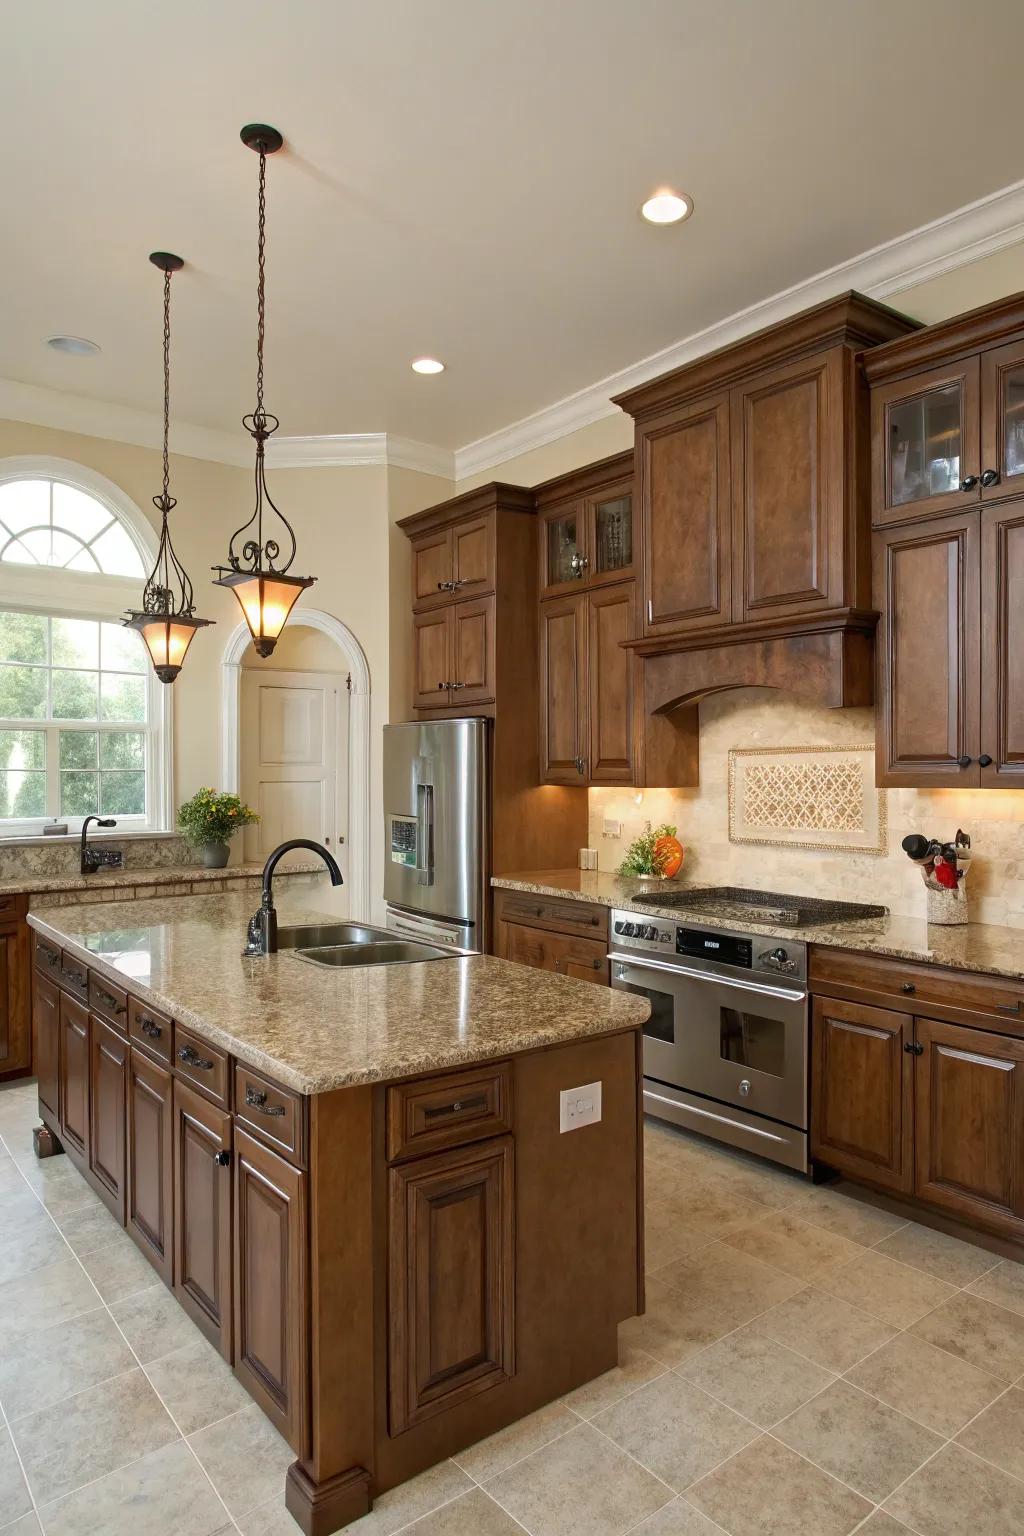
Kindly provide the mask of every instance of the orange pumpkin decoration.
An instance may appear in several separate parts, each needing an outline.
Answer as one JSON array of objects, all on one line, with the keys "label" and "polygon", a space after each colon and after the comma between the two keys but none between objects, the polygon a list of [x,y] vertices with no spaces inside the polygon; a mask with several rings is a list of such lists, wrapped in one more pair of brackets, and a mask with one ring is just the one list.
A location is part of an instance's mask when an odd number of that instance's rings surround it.
[{"label": "orange pumpkin decoration", "polygon": [[663,835],[656,840],[653,851],[655,864],[659,872],[666,878],[675,878],[682,866],[685,854],[683,846],[675,836]]}]

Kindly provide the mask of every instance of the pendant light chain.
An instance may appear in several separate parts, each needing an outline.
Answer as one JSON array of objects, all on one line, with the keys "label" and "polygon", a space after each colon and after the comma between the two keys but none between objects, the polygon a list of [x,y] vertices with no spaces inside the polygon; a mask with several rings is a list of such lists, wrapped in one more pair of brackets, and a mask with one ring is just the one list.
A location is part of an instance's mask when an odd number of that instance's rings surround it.
[{"label": "pendant light chain", "polygon": [[258,285],[257,289],[258,307],[257,352],[257,403],[255,415],[258,424],[262,425],[265,420],[263,399],[264,379],[265,301],[266,196],[266,152],[261,148],[259,160],[258,225]]},{"label": "pendant light chain", "polygon": [[173,504],[169,495],[169,431],[170,409],[170,300],[171,270],[166,270],[164,274],[163,325],[163,373],[164,395],[163,420],[163,485],[162,498],[168,512]]}]

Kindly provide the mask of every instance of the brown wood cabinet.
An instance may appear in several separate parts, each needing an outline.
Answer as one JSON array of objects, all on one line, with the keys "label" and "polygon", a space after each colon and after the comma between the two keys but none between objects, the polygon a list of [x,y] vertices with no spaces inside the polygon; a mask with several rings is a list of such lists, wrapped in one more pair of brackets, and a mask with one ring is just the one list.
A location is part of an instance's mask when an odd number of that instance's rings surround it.
[{"label": "brown wood cabinet", "polygon": [[28,901],[28,897],[16,895],[0,898],[0,1080],[27,1074],[32,1068],[32,949],[29,930],[24,920]]},{"label": "brown wood cabinet", "polygon": [[616,582],[634,575],[639,542],[635,522],[633,454],[629,452],[611,457],[537,486],[535,493],[538,514],[539,590],[542,598]]},{"label": "brown wood cabinet", "polygon": [[1024,364],[1024,295],[1017,295],[880,348],[864,359],[871,384],[875,602],[881,613],[878,694],[878,782],[893,787],[1016,787],[1024,783]]},{"label": "brown wood cabinet", "polygon": [[33,1058],[38,1087],[40,1105],[48,1111],[55,1128],[59,1125],[59,1068],[60,994],[56,983],[37,971],[33,978]]},{"label": "brown wood cabinet", "polygon": [[608,944],[608,909],[583,902],[578,903],[499,889],[495,894],[495,953],[498,957],[603,985],[609,985]]},{"label": "brown wood cabinet", "polygon": [[815,997],[812,1016],[811,1154],[843,1172],[869,1178],[872,1182],[899,1192],[910,1192],[913,1179],[912,1157],[913,1135],[912,1060],[904,1049],[912,1022],[901,1013],[844,1001]]},{"label": "brown wood cabinet", "polygon": [[389,1257],[389,1428],[393,1436],[511,1378],[514,1372],[514,1187],[513,1138],[504,1137],[422,1158],[391,1168],[388,1177]]},{"label": "brown wood cabinet", "polygon": [[232,1201],[231,1197],[232,1117],[176,1078],[173,1091],[174,1137],[174,1291],[183,1307],[227,1360],[232,1360]]},{"label": "brown wood cabinet", "polygon": [[234,1135],[233,1236],[235,1374],[291,1444],[303,1443],[307,1413],[307,1177],[239,1128]]},{"label": "brown wood cabinet", "polygon": [[92,1013],[89,1019],[89,1168],[99,1194],[121,1224],[125,1223],[127,1170],[126,1163],[126,1115],[129,1045],[125,1035]]},{"label": "brown wood cabinet", "polygon": [[435,606],[414,615],[414,707],[423,710],[456,706],[460,709],[495,702],[494,597],[452,603],[445,607]]},{"label": "brown wood cabinet", "polygon": [[60,1137],[66,1148],[85,1162],[87,1158],[89,1127],[89,1016],[86,1007],[61,990],[59,1009],[59,1099]]},{"label": "brown wood cabinet", "polygon": [[546,600],[540,604],[541,648],[541,771],[544,782],[588,785],[634,782],[636,714],[633,656],[622,645],[635,631],[635,583],[630,581]]},{"label": "brown wood cabinet", "polygon": [[173,1284],[173,1208],[174,1192],[173,1169],[173,1077],[169,1069],[134,1045],[130,1051],[127,1091],[127,1180],[126,1223],[128,1231],[167,1285]]},{"label": "brown wood cabinet", "polygon": [[429,530],[412,537],[413,605],[417,610],[451,601],[453,597],[465,598],[493,592],[495,583],[495,520],[492,512],[486,511],[481,515],[468,515],[453,525]]}]

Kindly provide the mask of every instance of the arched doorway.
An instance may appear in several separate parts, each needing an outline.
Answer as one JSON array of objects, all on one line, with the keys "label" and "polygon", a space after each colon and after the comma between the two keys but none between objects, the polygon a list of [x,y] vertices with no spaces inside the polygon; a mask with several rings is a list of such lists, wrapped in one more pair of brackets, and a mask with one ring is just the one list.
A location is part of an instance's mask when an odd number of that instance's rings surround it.
[{"label": "arched doorway", "polygon": [[[347,814],[349,910],[354,918],[367,918],[370,911],[370,785],[369,781],[370,717],[370,674],[364,651],[352,631],[339,620],[324,611],[304,608],[293,621],[330,638],[339,649],[350,678],[347,765]],[[222,781],[225,788],[239,793],[241,780],[240,734],[242,661],[252,637],[243,621],[231,634],[224,652],[222,669],[223,730],[222,743]]]}]

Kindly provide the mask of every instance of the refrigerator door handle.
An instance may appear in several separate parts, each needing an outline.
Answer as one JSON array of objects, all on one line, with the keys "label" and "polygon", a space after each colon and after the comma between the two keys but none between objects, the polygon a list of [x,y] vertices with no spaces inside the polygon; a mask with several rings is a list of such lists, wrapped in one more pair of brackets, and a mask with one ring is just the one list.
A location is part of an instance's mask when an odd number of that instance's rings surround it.
[{"label": "refrigerator door handle", "polygon": [[416,870],[420,885],[432,885],[434,869],[433,848],[433,785],[420,783],[417,787],[417,847],[418,859]]}]

